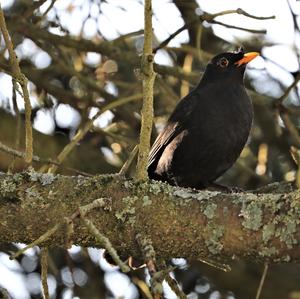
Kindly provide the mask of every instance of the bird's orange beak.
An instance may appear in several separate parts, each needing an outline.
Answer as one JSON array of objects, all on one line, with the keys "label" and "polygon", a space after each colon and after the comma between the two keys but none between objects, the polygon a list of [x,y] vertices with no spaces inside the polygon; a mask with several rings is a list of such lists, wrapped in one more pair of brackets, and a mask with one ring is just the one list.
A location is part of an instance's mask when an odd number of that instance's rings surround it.
[{"label": "bird's orange beak", "polygon": [[241,65],[249,63],[249,62],[258,56],[259,56],[259,53],[257,52],[248,52],[250,53],[245,53],[242,59],[241,59],[235,63],[237,66],[241,66]]}]

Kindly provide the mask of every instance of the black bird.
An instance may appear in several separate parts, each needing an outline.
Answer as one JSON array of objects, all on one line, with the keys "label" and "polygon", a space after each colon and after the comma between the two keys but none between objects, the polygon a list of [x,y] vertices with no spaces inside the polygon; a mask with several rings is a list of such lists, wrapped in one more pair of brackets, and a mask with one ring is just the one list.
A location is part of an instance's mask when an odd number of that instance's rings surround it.
[{"label": "black bird", "polygon": [[217,55],[209,62],[198,86],[179,102],[169,119],[164,129],[156,139],[149,154],[148,173],[150,179],[165,181],[172,185],[195,188],[199,189],[215,185],[213,182],[232,166],[239,156],[248,138],[253,118],[253,111],[251,101],[244,87],[243,80],[246,64],[259,55],[255,52],[245,53],[241,48],[236,52],[228,52]]}]

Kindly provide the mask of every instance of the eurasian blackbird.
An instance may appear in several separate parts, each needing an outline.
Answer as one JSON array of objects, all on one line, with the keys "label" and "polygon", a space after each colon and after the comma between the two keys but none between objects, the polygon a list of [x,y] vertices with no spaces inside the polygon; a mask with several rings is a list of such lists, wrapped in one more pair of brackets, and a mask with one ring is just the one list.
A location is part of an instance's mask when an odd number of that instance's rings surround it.
[{"label": "eurasian blackbird", "polygon": [[172,185],[195,188],[200,189],[214,184],[213,182],[232,166],[239,156],[248,138],[253,118],[253,111],[251,101],[244,87],[243,80],[246,64],[259,55],[255,52],[246,53],[241,49],[235,52],[228,52],[217,55],[209,62],[198,86],[179,102],[170,117],[164,129],[156,139],[149,154],[148,173],[150,179],[165,181]]}]

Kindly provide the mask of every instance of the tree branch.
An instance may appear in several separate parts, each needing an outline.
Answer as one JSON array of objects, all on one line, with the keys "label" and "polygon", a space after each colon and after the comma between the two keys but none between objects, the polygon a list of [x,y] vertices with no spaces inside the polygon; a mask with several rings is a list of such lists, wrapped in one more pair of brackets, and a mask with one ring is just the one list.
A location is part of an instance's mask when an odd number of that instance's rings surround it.
[{"label": "tree branch", "polygon": [[261,30],[253,29],[237,26],[224,23],[219,21],[214,20],[210,20],[212,21],[208,21],[210,22],[208,23],[220,25],[231,29],[235,29],[252,33],[262,34],[266,34],[267,32],[267,31],[263,29]]},{"label": "tree branch", "polygon": [[[89,217],[97,228],[103,232],[123,260],[130,255],[137,258],[142,258],[136,242],[136,235],[139,233],[150,238],[157,258],[169,259],[173,257],[183,257],[191,259],[205,258],[229,260],[233,257],[255,261],[282,262],[300,260],[300,225],[299,220],[300,210],[299,191],[292,189],[290,185],[275,183],[253,193],[240,193],[228,194],[219,192],[201,191],[197,192],[192,190],[174,187],[160,182],[150,183],[135,183],[115,175],[98,176],[91,178],[58,176],[28,172],[12,175],[0,174],[0,238],[2,242],[14,242],[31,243],[57,224],[60,220],[71,216],[82,206],[90,203],[100,197],[110,197],[109,207],[90,211]],[[85,246],[101,246],[98,240],[87,232],[80,219],[74,219],[74,234],[72,235],[74,244]],[[65,246],[66,236],[62,227],[43,242],[41,246]]]},{"label": "tree branch", "polygon": [[6,46],[8,50],[12,73],[13,77],[20,85],[22,89],[25,108],[25,122],[26,142],[26,146],[25,159],[26,163],[31,164],[32,160],[33,152],[33,141],[31,121],[31,106],[28,88],[27,87],[28,81],[25,75],[21,71],[17,57],[15,53],[13,45],[7,29],[3,11],[0,4],[0,26],[3,37],[5,41]]},{"label": "tree branch", "polygon": [[154,56],[152,52],[152,37],[153,33],[152,28],[152,5],[151,0],[145,0],[144,9],[144,43],[142,61],[141,69],[143,74],[143,105],[141,115],[141,123],[140,138],[137,167],[136,176],[137,180],[144,180],[148,177],[147,172],[147,165],[150,147],[150,141],[152,129],[153,119],[153,90],[156,73],[155,73],[153,68],[154,60]]},{"label": "tree branch", "polygon": [[264,20],[275,19],[275,15],[265,17],[261,16],[256,16],[248,13],[242,9],[240,8],[236,8],[238,9],[228,10],[227,10],[212,14],[209,14],[205,13],[206,17],[211,20],[219,16],[222,16],[230,14],[240,14],[250,18],[260,20]]}]

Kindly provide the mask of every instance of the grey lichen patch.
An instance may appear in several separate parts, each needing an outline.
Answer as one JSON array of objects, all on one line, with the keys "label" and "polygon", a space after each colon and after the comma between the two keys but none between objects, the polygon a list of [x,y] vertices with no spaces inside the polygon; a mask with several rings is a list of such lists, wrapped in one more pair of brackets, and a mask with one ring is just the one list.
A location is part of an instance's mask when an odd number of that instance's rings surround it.
[{"label": "grey lichen patch", "polygon": [[77,182],[74,188],[75,191],[79,193],[83,192],[83,190],[89,188],[96,183],[89,178],[80,175],[78,176],[77,177]]},{"label": "grey lichen patch", "polygon": [[103,175],[98,175],[91,179],[95,180],[95,183],[97,183],[103,186],[104,186],[110,183],[115,180],[120,178],[121,177],[117,174],[107,174]]},{"label": "grey lichen patch", "polygon": [[42,173],[36,172],[31,166],[26,172],[30,180],[30,181],[35,182],[40,182],[43,186],[52,184],[56,178],[53,174],[49,173]]},{"label": "grey lichen patch", "polygon": [[84,185],[86,183],[87,179],[87,178],[81,175],[78,175],[76,178],[77,181],[77,185],[80,186]]},{"label": "grey lichen patch", "polygon": [[120,178],[121,177],[116,174],[107,174],[103,175],[99,175],[92,177],[88,177],[80,176],[82,175],[77,176],[77,183],[74,188],[76,192],[80,192],[85,188],[89,188],[94,187],[98,189],[100,189],[107,186],[108,185],[113,181],[117,183]]},{"label": "grey lichen patch", "polygon": [[123,186],[127,189],[132,189],[134,186],[133,181],[126,180],[123,185],[125,185]]},{"label": "grey lichen patch", "polygon": [[172,194],[174,187],[170,185],[169,184],[164,182],[151,180],[149,184],[147,181],[146,185],[147,183],[149,187],[149,192],[155,195],[159,194],[160,193],[164,193],[169,195]]},{"label": "grey lichen patch", "polygon": [[215,214],[215,210],[217,209],[217,205],[213,203],[209,204],[207,204],[207,205],[203,212],[205,216],[209,219],[212,219],[213,218]]},{"label": "grey lichen patch", "polygon": [[258,201],[256,200],[249,203],[244,202],[240,213],[239,216],[243,217],[244,219],[242,222],[242,224],[245,228],[256,231],[259,230],[262,225],[262,214],[263,216],[262,208],[262,204]]},{"label": "grey lichen patch", "polygon": [[209,251],[213,254],[219,254],[223,248],[223,244],[221,242],[221,238],[223,237],[224,233],[224,227],[220,225],[209,225],[208,227],[208,231],[209,235],[207,241],[206,239],[205,243]]},{"label": "grey lichen patch", "polygon": [[43,208],[49,205],[46,198],[42,196],[38,189],[35,185],[31,185],[33,186],[28,187],[24,190],[23,199],[21,204],[23,208],[31,208],[36,207]]},{"label": "grey lichen patch", "polygon": [[205,190],[201,191],[198,191],[198,192],[194,194],[193,198],[194,198],[200,201],[204,200],[208,200],[213,198],[221,194],[221,192],[219,191],[210,191]]},{"label": "grey lichen patch", "polygon": [[298,244],[298,242],[296,238],[295,239],[295,234],[297,230],[297,226],[293,219],[289,219],[288,217],[288,215],[284,221],[284,224],[283,224],[276,229],[275,236],[279,238],[282,243],[283,241],[286,245],[288,249],[290,249],[294,247],[292,246]]},{"label": "grey lichen patch", "polygon": [[259,254],[260,256],[265,257],[271,257],[277,254],[278,254],[278,250],[274,247],[273,246],[271,247],[266,247],[264,246],[260,249]]},{"label": "grey lichen patch", "polygon": [[205,190],[201,191],[195,190],[188,188],[182,188],[174,187],[175,191],[173,193],[174,196],[179,197],[183,199],[196,199],[200,201],[210,199],[220,194],[220,192],[218,191],[209,191]]},{"label": "grey lichen patch", "polygon": [[34,186],[30,187],[25,190],[25,193],[26,199],[33,200],[38,200],[40,198],[40,194],[39,193],[35,188]]},{"label": "grey lichen patch", "polygon": [[263,203],[265,208],[267,208],[270,213],[273,214],[274,214],[279,211],[282,207],[284,203],[284,200],[282,200],[282,194],[263,194],[265,195],[261,198],[260,199]]},{"label": "grey lichen patch", "polygon": [[190,190],[188,189],[183,188],[179,188],[173,192],[173,195],[177,197],[179,197],[183,199],[188,199],[192,198],[192,194]]},{"label": "grey lichen patch", "polygon": [[289,256],[288,254],[286,255],[282,257],[281,256],[281,261],[286,262],[290,262],[291,260],[290,254]]},{"label": "grey lichen patch", "polygon": [[259,196],[251,193],[233,193],[231,197],[231,201],[235,204],[241,204],[243,205],[250,202],[257,200]]},{"label": "grey lichen patch", "polygon": [[275,232],[275,224],[273,223],[268,223],[263,226],[262,233],[262,238],[264,243],[266,243],[274,236]]},{"label": "grey lichen patch", "polygon": [[131,225],[134,225],[136,220],[135,215],[135,210],[136,212],[134,205],[138,198],[137,196],[131,197],[128,196],[123,198],[122,201],[125,205],[126,206],[122,209],[116,212],[115,215],[116,218],[123,223],[127,222],[128,223]]},{"label": "grey lichen patch", "polygon": [[17,184],[13,176],[9,176],[4,179],[1,179],[0,182],[0,193],[1,197],[8,198],[13,198],[15,193],[17,189]]},{"label": "grey lichen patch", "polygon": [[41,174],[39,178],[40,183],[43,185],[43,186],[52,184],[56,178],[54,175],[49,173],[50,174],[46,173],[48,174],[44,173],[46,174]]},{"label": "grey lichen patch", "polygon": [[300,189],[297,189],[295,190],[291,193],[289,195],[293,200],[294,201],[299,203],[300,193]]},{"label": "grey lichen patch", "polygon": [[299,201],[300,195],[298,191],[297,190],[297,195],[293,195],[292,200],[290,202],[290,208],[288,214],[289,219],[293,219],[293,222],[297,224],[299,224],[300,222],[300,199]]},{"label": "grey lichen patch", "polygon": [[143,195],[142,201],[143,201],[142,205],[143,207],[148,206],[152,204],[152,200],[148,197],[150,196],[145,195],[144,197]]},{"label": "grey lichen patch", "polygon": [[22,174],[18,173],[11,175],[6,175],[5,173],[5,178],[0,176],[0,197],[2,197],[8,199],[13,199],[18,198],[17,194],[17,189],[18,185],[22,183],[23,179],[23,178]]},{"label": "grey lichen patch", "polygon": [[276,182],[263,186],[258,189],[255,190],[254,193],[265,194],[284,194],[289,193],[294,191],[294,188],[292,183],[288,182]]},{"label": "grey lichen patch", "polygon": [[144,194],[150,193],[156,195],[160,194],[160,193],[164,194],[169,195],[172,193],[174,187],[164,182],[151,180],[143,181],[138,181],[128,180],[123,183],[123,185],[126,189],[130,189],[134,191],[137,195],[137,193]]}]

